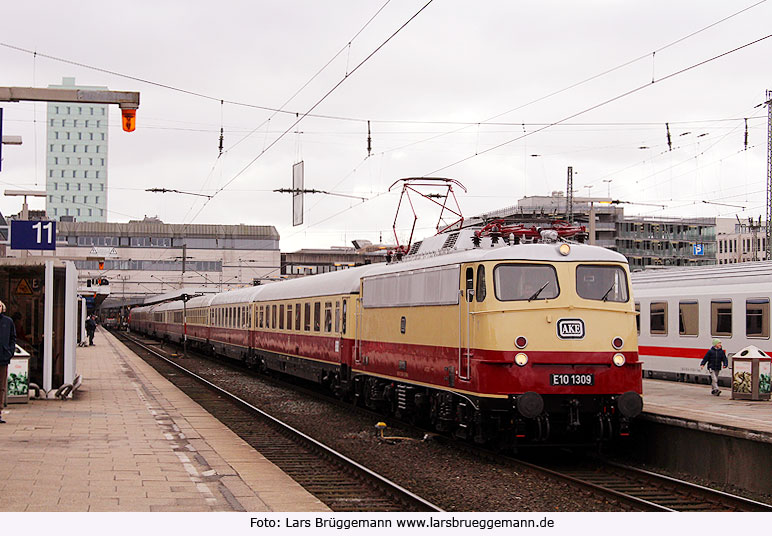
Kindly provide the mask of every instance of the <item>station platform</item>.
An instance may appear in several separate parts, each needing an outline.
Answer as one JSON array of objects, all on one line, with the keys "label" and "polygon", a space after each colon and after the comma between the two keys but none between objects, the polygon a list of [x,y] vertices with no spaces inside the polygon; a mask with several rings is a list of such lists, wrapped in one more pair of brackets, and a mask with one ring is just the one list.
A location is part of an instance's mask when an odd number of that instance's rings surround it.
[{"label": "station platform", "polygon": [[718,397],[710,394],[711,386],[661,380],[643,379],[643,393],[644,405],[642,418],[665,424],[670,424],[701,431],[768,443],[772,443],[772,401],[731,400],[731,389],[722,388],[722,394]]},{"label": "station platform", "polygon": [[77,348],[77,365],[84,382],[71,400],[34,400],[27,404],[9,404],[2,413],[7,424],[0,424],[0,511],[108,511],[210,512],[215,511],[267,512],[274,511],[324,512],[328,508],[124,346],[112,335],[100,329],[95,336],[95,346]]}]

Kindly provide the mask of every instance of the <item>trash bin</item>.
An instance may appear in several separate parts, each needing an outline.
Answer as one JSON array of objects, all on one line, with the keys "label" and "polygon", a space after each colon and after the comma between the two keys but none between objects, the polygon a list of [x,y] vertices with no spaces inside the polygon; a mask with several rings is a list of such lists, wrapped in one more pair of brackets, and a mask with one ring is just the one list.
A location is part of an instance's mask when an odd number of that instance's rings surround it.
[{"label": "trash bin", "polygon": [[7,403],[29,403],[29,362],[30,354],[17,345],[14,357],[12,357],[8,368],[8,380],[6,398]]},{"label": "trash bin", "polygon": [[770,400],[770,394],[772,390],[772,386],[770,382],[772,369],[772,358],[757,347],[751,345],[737,352],[732,359],[732,399],[753,400]]}]

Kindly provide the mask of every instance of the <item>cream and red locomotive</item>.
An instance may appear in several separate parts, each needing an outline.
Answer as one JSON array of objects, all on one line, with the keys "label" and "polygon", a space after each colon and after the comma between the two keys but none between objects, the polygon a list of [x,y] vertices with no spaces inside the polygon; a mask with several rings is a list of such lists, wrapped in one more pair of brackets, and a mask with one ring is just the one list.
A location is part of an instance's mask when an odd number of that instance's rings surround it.
[{"label": "cream and red locomotive", "polygon": [[[505,234],[498,227],[445,232],[415,244],[404,259],[195,298],[186,303],[187,344],[268,370],[288,374],[324,385],[341,397],[478,442],[515,446],[533,443],[576,443],[605,441],[628,433],[629,423],[642,409],[642,383],[627,259],[611,250],[561,240],[557,232],[546,233],[547,241],[530,231]],[[130,321],[132,330],[179,342],[183,336],[183,305],[179,301],[133,309]]]}]

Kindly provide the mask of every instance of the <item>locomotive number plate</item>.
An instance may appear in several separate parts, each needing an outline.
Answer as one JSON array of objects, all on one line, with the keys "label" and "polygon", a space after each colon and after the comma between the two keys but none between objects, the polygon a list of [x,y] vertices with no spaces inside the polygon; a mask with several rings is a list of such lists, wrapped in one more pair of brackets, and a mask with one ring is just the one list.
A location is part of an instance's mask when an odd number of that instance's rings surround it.
[{"label": "locomotive number plate", "polygon": [[564,374],[550,374],[550,386],[590,386],[594,385],[594,375],[590,373],[583,374],[573,373],[568,373]]}]

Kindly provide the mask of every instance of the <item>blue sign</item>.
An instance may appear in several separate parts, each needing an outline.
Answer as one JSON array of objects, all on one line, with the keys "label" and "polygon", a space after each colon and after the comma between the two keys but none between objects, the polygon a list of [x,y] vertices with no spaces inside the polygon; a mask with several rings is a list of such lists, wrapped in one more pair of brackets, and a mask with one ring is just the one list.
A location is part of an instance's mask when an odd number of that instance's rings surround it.
[{"label": "blue sign", "polygon": [[704,256],[704,245],[702,244],[694,244],[693,247],[693,255],[696,256]]},{"label": "blue sign", "polygon": [[32,250],[56,250],[56,221],[33,221],[11,220],[11,249]]}]

